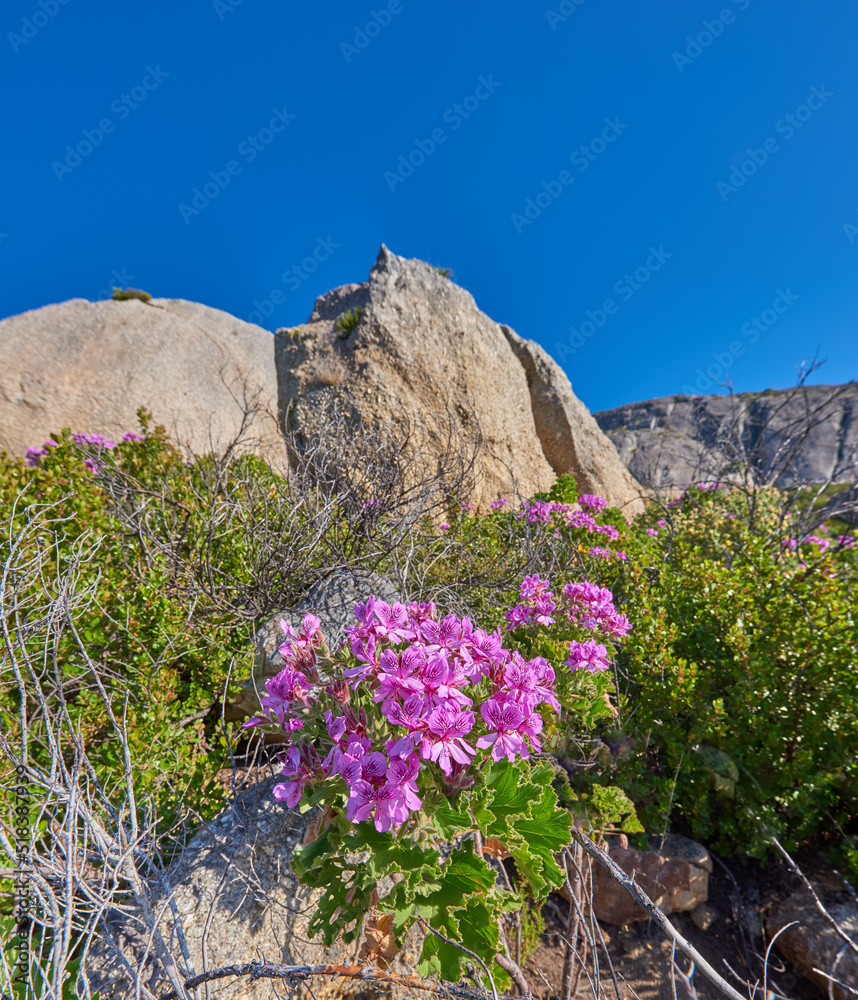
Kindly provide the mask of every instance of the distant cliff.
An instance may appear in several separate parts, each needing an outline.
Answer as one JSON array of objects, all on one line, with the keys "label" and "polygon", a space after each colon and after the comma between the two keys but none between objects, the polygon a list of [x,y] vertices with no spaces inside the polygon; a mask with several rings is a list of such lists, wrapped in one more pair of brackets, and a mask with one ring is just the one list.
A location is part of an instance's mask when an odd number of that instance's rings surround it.
[{"label": "distant cliff", "polygon": [[783,487],[803,482],[854,482],[858,447],[858,382],[837,386],[819,386],[723,396],[696,396],[676,395],[630,404],[593,414],[597,423],[616,446],[620,457],[637,480],[651,486],[680,485],[719,476],[727,466],[751,468],[757,481],[776,479]]}]

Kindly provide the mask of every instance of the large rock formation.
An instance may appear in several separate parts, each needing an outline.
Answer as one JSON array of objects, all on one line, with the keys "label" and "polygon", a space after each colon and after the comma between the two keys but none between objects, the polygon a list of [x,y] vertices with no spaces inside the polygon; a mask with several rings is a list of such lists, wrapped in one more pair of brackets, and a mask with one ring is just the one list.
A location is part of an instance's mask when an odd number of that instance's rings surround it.
[{"label": "large rock formation", "polygon": [[[276,357],[282,415],[297,431],[311,435],[318,425],[320,413],[332,404],[359,415],[370,424],[390,423],[421,428],[439,452],[449,433],[466,440],[480,433],[485,443],[482,480],[474,501],[482,505],[515,487],[523,497],[548,488],[558,473],[573,472],[582,491],[599,493],[631,515],[640,509],[639,488],[622,465],[615,451],[576,396],[563,372],[538,345],[497,324],[478,309],[472,296],[426,263],[396,256],[383,246],[366,284],[342,286],[319,299],[306,325],[277,331]],[[348,311],[361,313],[356,326],[343,321]]]},{"label": "large rock formation", "polygon": [[[162,876],[153,878],[152,912],[159,914],[159,928],[166,946],[183,975],[190,976],[228,966],[255,962],[262,956],[267,962],[290,964],[360,964],[362,937],[348,945],[341,941],[326,949],[320,937],[310,938],[308,925],[316,912],[322,890],[302,887],[291,867],[293,852],[302,845],[317,813],[294,810],[275,800],[271,792],[279,777],[266,777],[238,795],[232,804],[190,838],[178,859]],[[163,965],[158,961],[143,914],[129,904],[128,912],[106,914],[103,935],[93,943],[83,970],[93,992],[111,1000],[130,1000],[141,995],[136,989],[138,979],[144,996],[163,996],[170,988]],[[229,1000],[273,1000],[284,995],[271,980],[248,981],[236,976],[214,983],[210,993]],[[326,977],[312,979],[310,987],[296,991],[297,996],[329,1000],[351,991],[351,981]],[[392,971],[406,973],[413,970],[422,944],[421,930],[415,925],[406,936],[403,951],[392,961]],[[388,879],[378,885],[382,897],[394,884]]]},{"label": "large rock formation", "polygon": [[841,386],[820,386],[728,396],[670,396],[632,404],[594,414],[600,427],[614,443],[623,461],[638,480],[651,486],[684,486],[691,482],[721,476],[726,460],[734,459],[739,451],[756,470],[758,482],[776,476],[779,485],[788,486],[803,482],[854,482],[858,434],[858,382]]},{"label": "large rock formation", "polygon": [[322,414],[331,403],[372,427],[385,423],[403,436],[403,452],[420,437],[423,468],[455,466],[455,452],[478,457],[479,482],[472,497],[454,489],[457,498],[485,506],[498,495],[526,497],[551,487],[557,474],[573,472],[582,491],[603,495],[630,516],[641,511],[640,490],[556,363],[539,347],[480,312],[471,295],[424,262],[397,257],[383,246],[367,282],[338,288],[319,298],[306,325],[272,334],[215,309],[182,300],[68,301],[0,321],[0,449],[19,455],[64,428],[116,437],[137,427],[136,410],[143,405],[178,440],[199,453],[228,443],[242,425],[246,399],[272,416],[258,415],[243,443],[266,455],[283,452],[277,416],[306,437],[319,427]]},{"label": "large rock formation", "polygon": [[243,416],[245,398],[268,410],[271,416],[258,415],[247,436],[247,444],[259,450],[282,449],[275,419],[277,404],[271,333],[216,309],[183,300],[88,301],[76,299],[24,313],[0,322],[0,448],[18,456],[64,428],[120,438],[124,432],[137,430],[137,408],[146,406],[175,439],[199,452],[227,444],[238,432]]}]

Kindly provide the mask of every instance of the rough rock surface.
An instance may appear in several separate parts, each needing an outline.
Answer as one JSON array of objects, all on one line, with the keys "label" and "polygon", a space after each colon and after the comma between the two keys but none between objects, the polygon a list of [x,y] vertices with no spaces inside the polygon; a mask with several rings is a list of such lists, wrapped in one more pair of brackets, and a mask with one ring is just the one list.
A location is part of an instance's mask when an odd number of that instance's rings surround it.
[{"label": "rough rock surface", "polygon": [[[709,876],[713,869],[711,857],[704,847],[693,840],[677,835],[667,835],[662,842],[660,837],[650,838],[650,850],[642,851],[613,842],[609,849],[610,856],[629,877],[635,871],[635,881],[664,914],[691,911],[708,900]],[[648,914],[599,865],[593,864],[593,905],[596,918],[617,927],[636,921],[649,919]]]},{"label": "rough rock surface", "polygon": [[[824,995],[828,997],[829,985],[835,1000],[846,1000],[855,995],[840,985],[831,983],[820,972],[830,976],[854,990],[858,987],[858,957],[820,914],[808,891],[802,887],[772,908],[767,920],[767,929],[771,937],[788,924],[798,921],[796,925],[787,929],[777,938],[775,945],[800,973],[816,984]],[[829,876],[830,885],[826,886],[814,878],[815,888],[829,913],[851,939],[858,945],[858,905],[844,889]]]},{"label": "rough rock surface", "polygon": [[581,492],[595,493],[606,498],[611,505],[621,506],[629,516],[643,512],[644,502],[637,498],[640,488],[624,465],[617,461],[616,449],[606,446],[605,436],[590,411],[574,394],[570,381],[557,362],[536,342],[522,338],[507,326],[500,326],[525,371],[537,433],[546,457],[556,474],[572,473]]},{"label": "rough rock surface", "polygon": [[347,626],[355,623],[353,610],[356,603],[365,599],[371,594],[389,603],[401,600],[400,594],[393,583],[380,575],[359,570],[341,569],[313,586],[298,605],[273,617],[258,630],[256,636],[256,655],[252,677],[244,682],[237,696],[224,710],[227,722],[255,715],[260,709],[257,691],[264,693],[265,680],[278,674],[286,665],[278,650],[285,638],[279,626],[282,618],[297,629],[304,615],[311,612],[320,618],[322,633],[333,651]]},{"label": "rough rock surface", "polygon": [[[628,475],[610,443],[589,420],[587,411],[575,398],[564,374],[538,347],[500,326],[479,310],[471,295],[422,261],[402,259],[383,247],[366,283],[341,287],[320,298],[306,325],[276,332],[276,360],[282,414],[302,433],[313,433],[322,407],[335,403],[371,424],[408,422],[423,429],[440,452],[447,429],[458,438],[473,440],[479,429],[485,439],[484,476],[473,501],[483,506],[499,495],[508,495],[514,485],[524,497],[551,486],[557,472],[573,470],[586,477],[586,489],[604,494],[631,514],[640,490]],[[347,309],[363,308],[361,320],[353,331],[337,328],[337,320]]]},{"label": "rough rock surface", "polygon": [[[307,927],[316,909],[320,891],[301,886],[290,867],[291,854],[302,843],[314,813],[300,814],[274,799],[271,792],[277,778],[266,778],[239,795],[233,804],[189,840],[182,859],[167,874],[178,918],[166,907],[159,926],[175,957],[181,954],[176,927],[181,926],[187,947],[189,974],[258,960],[257,948],[268,961],[292,964],[355,963],[361,940],[326,949],[319,939],[308,938]],[[121,960],[101,941],[95,948],[88,967],[92,987],[113,1000],[131,1000],[130,980]],[[111,928],[121,938],[123,955],[134,969],[145,969],[145,982],[157,997],[170,989],[163,972],[145,954],[145,937],[128,920]],[[228,1000],[260,1000],[282,996],[268,980],[249,985],[241,978],[219,981],[216,994]],[[313,997],[324,1000],[353,990],[353,984],[321,977],[312,981]],[[419,933],[407,936],[404,951],[393,967],[404,972],[419,948]],[[164,892],[155,898],[160,910]]]},{"label": "rough rock surface", "polygon": [[[593,414],[600,427],[615,444],[623,462],[640,482],[654,486],[681,485],[718,475],[724,459],[718,441],[726,432],[735,433],[747,450],[758,458],[763,473],[777,465],[779,449],[784,449],[786,439],[800,429],[806,409],[812,412],[815,425],[806,438],[801,439],[779,482],[785,486],[800,482],[847,482],[854,479],[856,453],[858,449],[858,383],[849,383],[846,387],[816,386],[806,388],[806,395],[789,390],[739,394],[732,396],[670,396],[631,404]],[[760,426],[768,420],[773,432],[760,437]],[[843,389],[830,403],[825,403],[833,391]]]},{"label": "rough rock surface", "polygon": [[[244,388],[273,415],[277,406],[273,340],[269,332],[216,309],[183,300],[88,301],[76,299],[23,313],[0,322],[0,448],[16,456],[66,427],[78,432],[101,433],[118,439],[124,432],[138,430],[137,408],[145,406],[174,438],[200,452],[230,441],[240,426]],[[275,418],[258,418],[247,440],[257,448],[283,450]]]}]

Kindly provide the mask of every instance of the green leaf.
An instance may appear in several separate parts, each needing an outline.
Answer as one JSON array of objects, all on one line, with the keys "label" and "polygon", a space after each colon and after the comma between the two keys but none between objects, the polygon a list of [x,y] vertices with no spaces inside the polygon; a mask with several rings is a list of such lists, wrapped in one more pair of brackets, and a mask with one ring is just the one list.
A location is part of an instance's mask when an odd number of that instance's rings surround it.
[{"label": "green leaf", "polygon": [[[478,955],[491,970],[494,956],[500,949],[498,926],[498,912],[483,900],[474,899],[468,902],[467,907],[436,921],[432,921],[432,925],[447,937],[461,942],[471,951]],[[438,973],[442,979],[451,982],[458,982],[462,976],[461,963],[469,961],[469,957],[459,949],[448,944],[429,932],[425,937],[417,970],[418,974],[427,976]]]}]

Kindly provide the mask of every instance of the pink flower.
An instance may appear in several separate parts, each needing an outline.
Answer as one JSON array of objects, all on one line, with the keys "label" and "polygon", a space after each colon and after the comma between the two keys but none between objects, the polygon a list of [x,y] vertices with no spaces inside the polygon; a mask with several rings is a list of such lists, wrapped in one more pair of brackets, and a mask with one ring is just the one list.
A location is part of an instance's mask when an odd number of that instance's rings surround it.
[{"label": "pink flower", "polygon": [[347,818],[353,822],[361,822],[369,818],[374,809],[374,824],[377,831],[384,832],[390,829],[395,823],[394,811],[397,804],[397,796],[395,787],[385,783],[374,785],[363,779],[359,779],[351,786],[347,809]]},{"label": "pink flower", "polygon": [[445,774],[451,774],[453,761],[462,764],[468,764],[475,751],[463,738],[471,731],[475,722],[474,714],[469,711],[458,711],[443,707],[438,707],[431,712],[427,720],[427,731],[424,735],[421,747],[421,757],[436,761]]},{"label": "pink flower", "polygon": [[621,639],[626,637],[631,630],[632,627],[627,616],[615,612],[607,616],[602,622],[602,631],[613,638]]},{"label": "pink flower", "polygon": [[508,504],[509,501],[505,498],[498,498],[498,500],[492,501],[490,505],[491,509],[498,509]]},{"label": "pink flower", "polygon": [[408,609],[401,603],[397,602],[392,607],[383,601],[376,600],[374,604],[374,610],[378,623],[375,627],[376,637],[395,643],[414,637],[414,632],[408,625]]},{"label": "pink flower", "polygon": [[660,527],[667,527],[668,523],[663,519],[659,519],[657,522],[657,526]]},{"label": "pink flower", "polygon": [[837,544],[843,548],[854,548],[855,544],[855,537],[848,535],[839,535],[837,538]]},{"label": "pink flower", "polygon": [[380,658],[379,687],[373,694],[373,701],[382,703],[382,711],[387,714],[396,700],[405,699],[414,694],[421,694],[424,689],[420,679],[414,676],[415,671],[425,660],[425,654],[416,647],[409,647],[399,656],[391,649],[384,650]]},{"label": "pink flower", "polygon": [[122,442],[139,442],[145,440],[143,436],[139,435],[134,432],[129,431],[124,434],[122,438]]},{"label": "pink flower", "polygon": [[652,528],[646,528],[646,534],[653,537],[657,537],[659,534],[659,530]]},{"label": "pink flower", "polygon": [[581,507],[586,509],[590,509],[598,511],[604,510],[607,506],[607,500],[601,497],[590,494],[584,494],[578,497],[578,502]]},{"label": "pink flower", "polygon": [[598,643],[594,640],[579,642],[573,640],[570,644],[570,654],[564,664],[575,670],[580,669],[585,669],[592,673],[603,671],[609,667],[611,662],[607,660],[607,650],[605,645]]},{"label": "pink flower", "polygon": [[412,754],[407,758],[399,757],[391,760],[386,776],[386,782],[393,791],[391,811],[395,823],[400,824],[408,818],[409,811],[415,811],[421,809],[422,801],[418,794],[416,779],[420,766],[419,759],[416,754]]},{"label": "pink flower", "polygon": [[312,776],[312,772],[307,761],[303,759],[301,748],[294,746],[287,751],[281,774],[290,779],[287,783],[280,783],[274,786],[273,791],[274,798],[279,801],[285,801],[290,808],[294,808],[300,800],[305,785]]},{"label": "pink flower", "polygon": [[265,685],[267,694],[261,697],[260,701],[263,709],[278,722],[283,725],[285,720],[285,716],[294,701],[299,701],[306,705],[310,699],[311,684],[305,675],[288,665],[274,677],[266,680]]},{"label": "pink flower", "polygon": [[589,555],[593,558],[598,558],[607,561],[611,559],[613,554],[610,549],[598,546],[594,546],[589,549]]},{"label": "pink flower", "polygon": [[364,640],[354,630],[351,635],[350,642],[351,651],[356,658],[365,665],[348,669],[344,673],[345,678],[361,680],[375,673],[379,667],[378,653],[374,636],[369,634]]},{"label": "pink flower", "polygon": [[471,635],[472,627],[470,620],[466,618],[461,620],[452,615],[447,615],[441,623],[430,619],[423,622],[420,628],[421,637],[426,644],[426,653],[437,651],[449,653],[454,653],[458,651],[462,644]]},{"label": "pink flower", "polygon": [[513,762],[517,753],[524,759],[529,759],[529,751],[524,739],[519,731],[525,723],[524,712],[512,701],[503,701],[496,696],[483,703],[480,707],[480,712],[489,730],[488,734],[479,738],[476,745],[481,749],[492,748],[492,757],[496,762],[505,757]]}]

